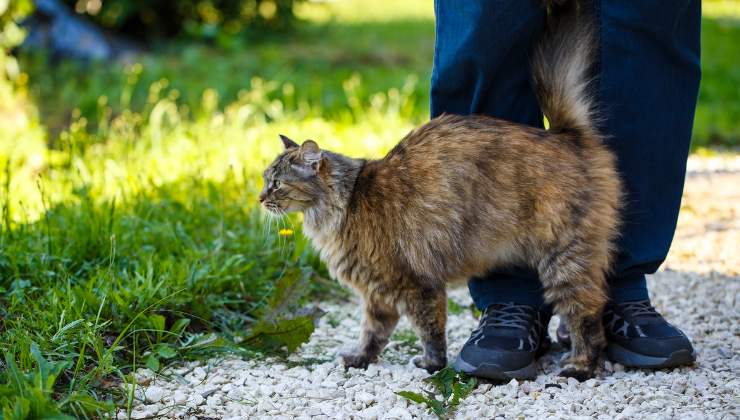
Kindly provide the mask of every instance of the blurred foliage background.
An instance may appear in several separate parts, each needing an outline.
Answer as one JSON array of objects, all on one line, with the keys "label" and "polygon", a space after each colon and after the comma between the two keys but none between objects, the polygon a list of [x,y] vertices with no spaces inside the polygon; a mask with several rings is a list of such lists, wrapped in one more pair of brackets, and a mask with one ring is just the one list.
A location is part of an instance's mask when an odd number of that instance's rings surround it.
[{"label": "blurred foliage background", "polygon": [[[429,84],[434,41],[432,1],[340,0],[329,2],[288,0],[196,0],[190,1],[64,0],[76,15],[96,24],[110,37],[122,37],[132,52],[106,62],[66,60],[38,51],[17,48],[24,36],[23,19],[33,10],[31,0],[0,0],[0,353],[0,408],[3,418],[32,418],[63,413],[76,417],[99,416],[130,407],[135,379],[132,373],[138,366],[158,370],[175,360],[202,357],[223,350],[259,357],[266,350],[243,344],[277,306],[299,306],[308,301],[341,296],[300,234],[300,219],[264,220],[254,202],[261,185],[260,172],[280,149],[277,134],[316,139],[322,146],[354,155],[380,156],[410,129],[428,118]],[[736,152],[740,139],[740,7],[734,0],[705,0],[702,38],[703,76],[693,138],[694,150]]]},{"label": "blurred foliage background", "polygon": [[17,60],[10,52],[22,43],[25,36],[25,31],[20,27],[19,22],[29,15],[33,8],[31,0],[20,0],[16,1],[4,0],[0,0],[0,114],[7,114],[13,106],[16,92],[15,87],[21,74]]},{"label": "blurred foliage background", "polygon": [[295,23],[294,5],[302,0],[182,0],[178,1],[166,0],[141,1],[137,0],[66,0],[64,1],[78,13],[84,15],[103,28],[141,40],[150,41],[178,36],[185,36],[198,39],[218,39],[228,43],[228,39],[249,32],[253,37],[290,29]]}]

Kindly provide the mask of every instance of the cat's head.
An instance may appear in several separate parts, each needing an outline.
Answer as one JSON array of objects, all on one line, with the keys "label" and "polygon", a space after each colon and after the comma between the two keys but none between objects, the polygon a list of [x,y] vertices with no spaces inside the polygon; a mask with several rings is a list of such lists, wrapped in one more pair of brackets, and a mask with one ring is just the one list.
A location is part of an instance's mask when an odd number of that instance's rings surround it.
[{"label": "cat's head", "polygon": [[264,208],[273,213],[281,214],[294,211],[305,211],[317,205],[327,193],[327,184],[325,167],[327,163],[324,154],[315,141],[309,140],[300,145],[285,136],[280,135],[284,150],[269,166],[263,173],[264,187],[259,196],[260,203]]}]

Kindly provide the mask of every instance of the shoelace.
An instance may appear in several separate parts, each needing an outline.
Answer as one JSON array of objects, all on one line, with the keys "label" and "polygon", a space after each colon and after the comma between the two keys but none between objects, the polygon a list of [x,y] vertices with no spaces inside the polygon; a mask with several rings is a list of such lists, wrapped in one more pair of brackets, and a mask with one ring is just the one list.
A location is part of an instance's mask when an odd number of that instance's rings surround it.
[{"label": "shoelace", "polygon": [[[620,335],[626,337],[630,336],[630,327],[632,327],[635,334],[640,337],[645,337],[647,336],[640,326],[662,317],[660,315],[650,303],[648,299],[640,301],[626,302],[615,305],[604,314],[607,316],[606,328],[616,335]],[[616,308],[620,313],[615,312]]]},{"label": "shoelace", "polygon": [[[526,331],[533,317],[532,309],[530,306],[513,303],[506,303],[504,304],[494,304],[488,307],[483,315],[482,315],[478,330],[489,327],[494,327],[515,328],[522,329]],[[539,322],[536,318],[534,322]]]},{"label": "shoelace", "polygon": [[630,317],[635,318],[646,317],[651,318],[660,317],[660,315],[651,304],[649,300],[645,300],[641,301],[627,302],[617,305],[620,307],[620,312],[621,312]]},{"label": "shoelace", "polygon": [[[484,329],[493,327],[523,330],[526,334],[529,345],[532,349],[537,347],[542,326],[536,311],[530,306],[512,303],[507,303],[503,304],[494,304],[488,307],[482,316],[479,325],[473,332],[470,339],[476,344],[485,336]],[[524,350],[524,338],[519,338],[519,350]],[[535,328],[529,328],[534,320]]]}]

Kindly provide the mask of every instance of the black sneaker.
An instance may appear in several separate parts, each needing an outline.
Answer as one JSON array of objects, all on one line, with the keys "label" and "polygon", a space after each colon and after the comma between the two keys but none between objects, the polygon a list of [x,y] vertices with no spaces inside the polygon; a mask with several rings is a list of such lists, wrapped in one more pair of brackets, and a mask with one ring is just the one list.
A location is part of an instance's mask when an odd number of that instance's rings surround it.
[{"label": "black sneaker", "polygon": [[536,377],[536,364],[535,359],[545,351],[549,342],[546,329],[551,313],[545,310],[539,310],[532,306],[512,303],[494,304],[488,307],[481,316],[479,324],[461,350],[453,365],[456,370],[474,376],[497,380],[520,379],[531,379]]},{"label": "black sneaker", "polygon": [[643,368],[666,368],[693,363],[695,359],[695,354],[690,341],[683,332],[666,321],[651,305],[649,300],[641,300],[607,305],[603,318],[606,337],[608,342],[607,353],[611,360],[627,366]]},{"label": "black sneaker", "polygon": [[[603,317],[606,338],[608,343],[607,354],[610,360],[630,367],[659,369],[689,364],[695,361],[695,354],[692,345],[684,333],[664,319],[651,305],[649,300],[641,300],[607,305]],[[570,338],[566,323],[561,323],[557,331],[557,341],[565,347],[570,347]]]}]

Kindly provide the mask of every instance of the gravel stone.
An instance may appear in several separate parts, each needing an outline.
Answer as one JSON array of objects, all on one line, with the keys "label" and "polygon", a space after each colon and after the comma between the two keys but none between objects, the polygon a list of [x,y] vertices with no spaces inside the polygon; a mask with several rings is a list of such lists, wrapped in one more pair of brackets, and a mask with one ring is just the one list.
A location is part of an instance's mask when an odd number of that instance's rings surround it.
[{"label": "gravel stone", "polygon": [[354,399],[361,402],[367,406],[368,406],[374,402],[375,402],[375,396],[367,392],[362,391],[356,394],[355,393]]},{"label": "gravel stone", "polygon": [[[557,376],[564,350],[556,345],[539,360],[538,378],[531,381],[511,381],[505,384],[483,383],[459,405],[455,418],[666,419],[738,419],[740,412],[740,220],[740,158],[707,159],[691,157],[678,229],[671,252],[662,269],[648,279],[653,304],[672,323],[680,327],[691,339],[697,352],[696,365],[655,372],[625,368],[619,363],[605,362],[597,377],[582,383]],[[419,392],[430,387],[422,381],[429,375],[409,362],[420,351],[416,346],[391,345],[382,354],[379,363],[371,365],[366,371],[354,369],[345,372],[337,356],[340,351],[352,348],[358,338],[361,318],[358,301],[345,304],[320,304],[330,314],[321,319],[310,341],[287,359],[244,360],[231,356],[196,362],[182,362],[159,375],[144,369],[137,371],[132,418],[280,418],[435,419],[424,407],[395,395],[400,390]],[[468,310],[458,314],[449,314],[448,329],[449,359],[454,357],[478,322]],[[465,308],[472,302],[465,287],[450,289],[449,298]],[[404,318],[399,325],[398,330],[410,329],[411,325]],[[548,330],[553,331],[559,320],[555,316]],[[117,418],[126,418],[123,410],[117,413]]]},{"label": "gravel stone", "polygon": [[205,398],[203,398],[200,394],[196,394],[189,397],[187,405],[191,407],[196,407],[201,405],[205,402]]},{"label": "gravel stone", "polygon": [[144,393],[146,402],[151,403],[156,403],[162,400],[165,394],[165,390],[158,386],[149,386]]},{"label": "gravel stone", "polygon": [[172,399],[174,404],[181,405],[186,403],[188,399],[188,395],[183,392],[178,390],[173,394]]}]

